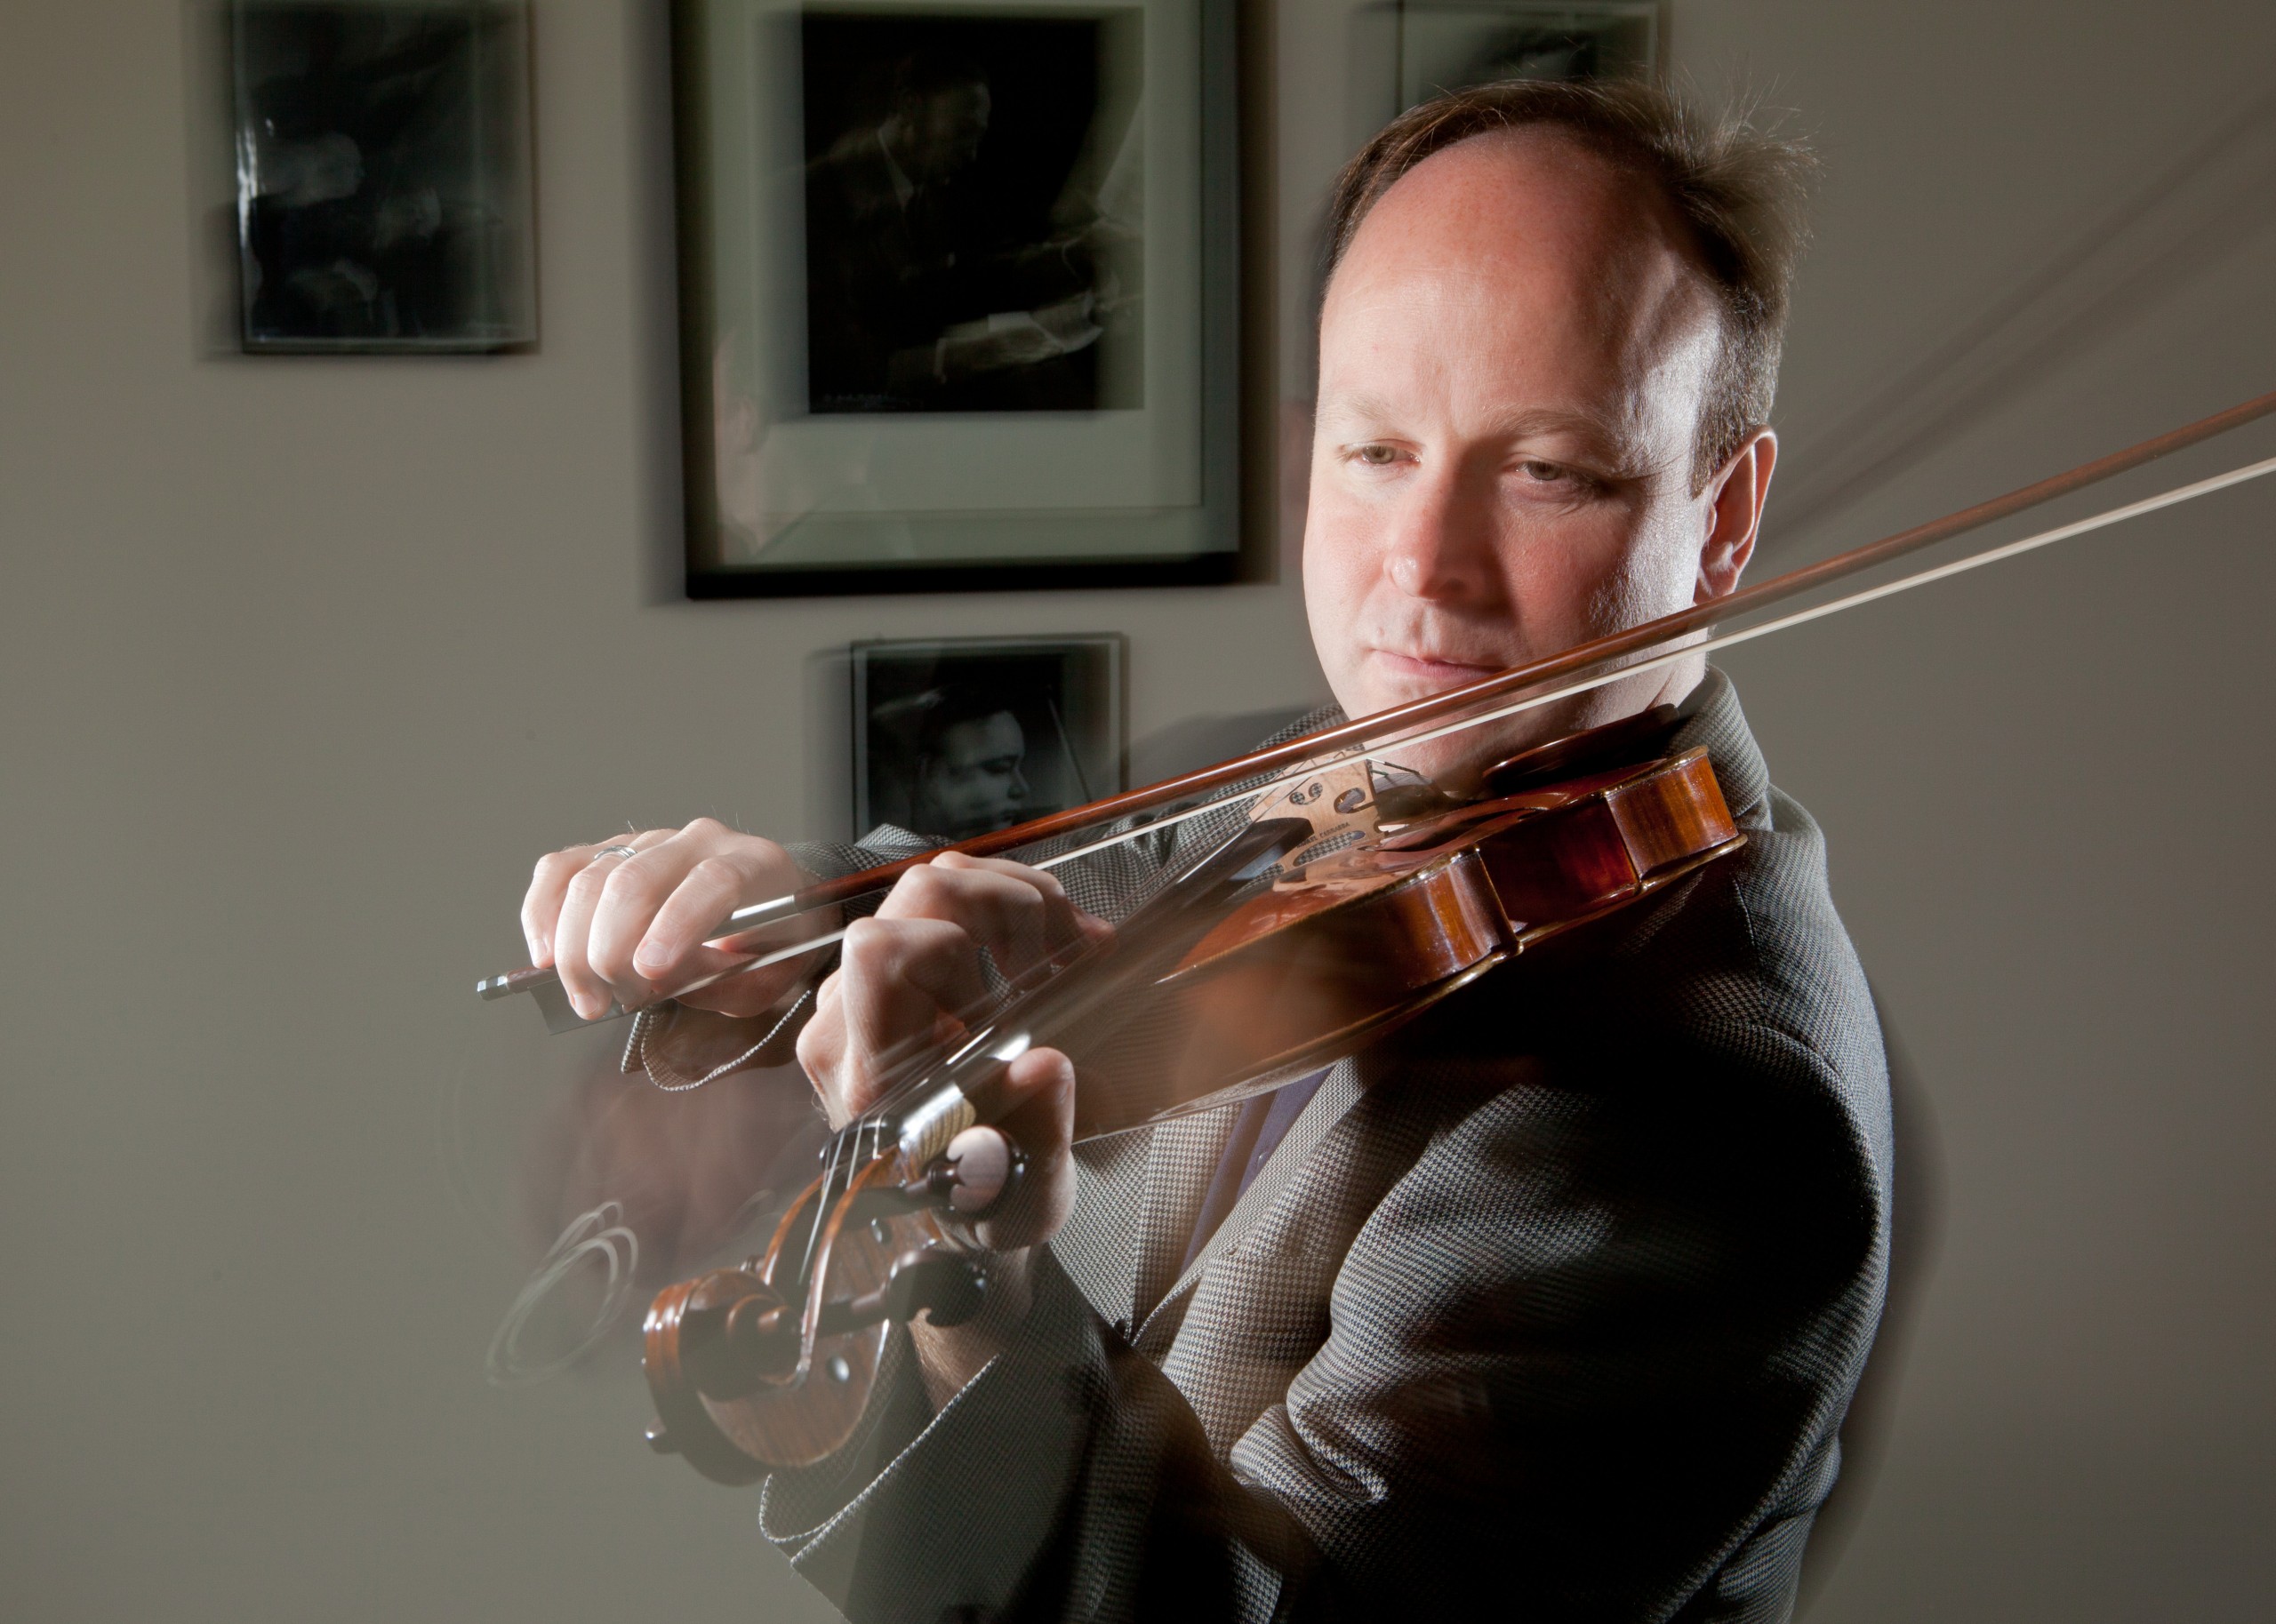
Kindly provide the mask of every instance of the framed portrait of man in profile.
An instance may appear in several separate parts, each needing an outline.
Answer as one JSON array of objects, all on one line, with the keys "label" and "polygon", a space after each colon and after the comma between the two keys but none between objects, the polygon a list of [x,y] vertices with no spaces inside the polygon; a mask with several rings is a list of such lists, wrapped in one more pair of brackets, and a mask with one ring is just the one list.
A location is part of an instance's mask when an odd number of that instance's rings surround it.
[{"label": "framed portrait of man in profile", "polygon": [[1237,32],[1233,0],[677,0],[675,20],[687,591],[697,597],[1204,581],[1236,579],[1241,556],[1243,414],[1261,364],[1243,348]]},{"label": "framed portrait of man in profile", "polygon": [[1093,801],[1125,788],[1124,701],[1125,639],[1117,633],[1054,639],[974,639],[858,643],[852,648],[852,833],[857,837],[884,823],[944,841],[959,841]]}]

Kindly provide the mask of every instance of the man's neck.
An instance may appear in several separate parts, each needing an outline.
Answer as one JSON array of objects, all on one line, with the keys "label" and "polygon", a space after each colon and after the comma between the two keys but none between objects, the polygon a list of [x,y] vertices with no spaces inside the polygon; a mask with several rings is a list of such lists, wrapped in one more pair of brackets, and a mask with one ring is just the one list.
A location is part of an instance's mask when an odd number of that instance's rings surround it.
[{"label": "man's neck", "polygon": [[1638,712],[1663,704],[1682,707],[1694,694],[1704,679],[1707,667],[1704,653],[1698,652],[1671,665],[1657,674],[1662,679],[1652,697],[1635,708]]}]

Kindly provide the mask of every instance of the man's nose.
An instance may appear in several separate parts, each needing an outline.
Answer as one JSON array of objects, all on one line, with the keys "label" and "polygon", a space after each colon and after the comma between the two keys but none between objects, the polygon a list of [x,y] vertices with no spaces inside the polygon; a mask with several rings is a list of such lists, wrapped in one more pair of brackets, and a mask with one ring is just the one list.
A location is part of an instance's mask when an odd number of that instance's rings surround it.
[{"label": "man's nose", "polygon": [[1393,516],[1387,543],[1386,572],[1394,586],[1409,596],[1433,601],[1466,602],[1486,596],[1491,560],[1491,492],[1481,492],[1458,466],[1443,465],[1424,469],[1409,484]]}]

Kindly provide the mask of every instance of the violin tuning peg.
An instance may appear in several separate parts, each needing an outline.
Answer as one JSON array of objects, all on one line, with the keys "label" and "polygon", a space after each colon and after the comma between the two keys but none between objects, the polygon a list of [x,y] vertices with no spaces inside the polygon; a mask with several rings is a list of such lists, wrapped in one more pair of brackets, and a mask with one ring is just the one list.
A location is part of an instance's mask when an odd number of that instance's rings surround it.
[{"label": "violin tuning peg", "polygon": [[942,1159],[934,1162],[924,1175],[921,1188],[923,1198],[933,1204],[945,1208],[950,1205],[953,1193],[958,1182],[957,1168],[954,1164]]},{"label": "violin tuning peg", "polygon": [[964,1222],[980,1221],[1003,1211],[1019,1188],[1030,1162],[1026,1151],[1015,1142],[1010,1142],[1002,1185],[986,1207],[956,1211],[953,1198],[963,1180],[959,1164],[943,1158],[936,1160],[922,1174],[901,1186],[902,1196],[911,1202],[954,1212],[956,1219]]}]

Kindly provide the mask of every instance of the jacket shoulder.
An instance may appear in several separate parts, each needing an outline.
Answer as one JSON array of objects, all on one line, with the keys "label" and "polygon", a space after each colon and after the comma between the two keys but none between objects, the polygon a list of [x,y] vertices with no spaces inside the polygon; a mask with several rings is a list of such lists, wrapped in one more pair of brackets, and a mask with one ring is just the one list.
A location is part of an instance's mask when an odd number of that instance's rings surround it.
[{"label": "jacket shoulder", "polygon": [[1740,852],[1705,871],[1689,892],[1646,915],[1612,943],[1605,962],[1615,988],[1623,981],[1649,996],[1629,1005],[1650,1038],[1693,1052],[1715,1066],[1805,1076],[1831,1095],[1870,1145],[1878,1172],[1887,1175],[1889,1152],[1887,1062],[1876,1007],[1864,971],[1831,894],[1824,836],[1801,804],[1773,788]]}]

